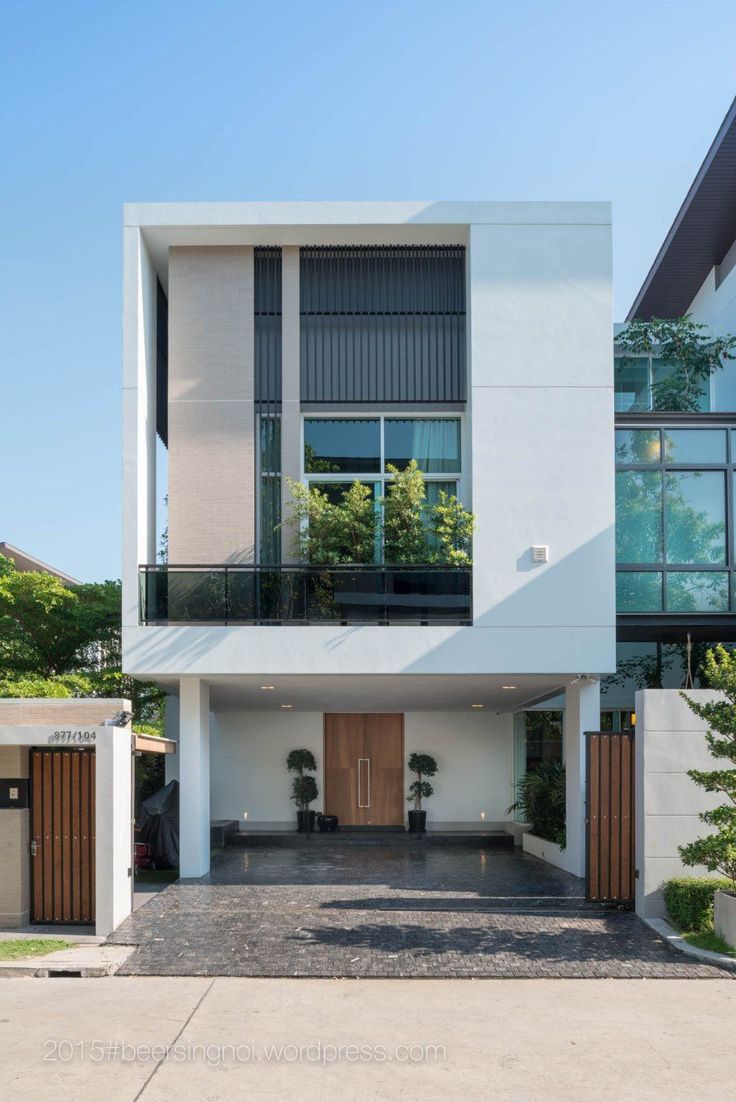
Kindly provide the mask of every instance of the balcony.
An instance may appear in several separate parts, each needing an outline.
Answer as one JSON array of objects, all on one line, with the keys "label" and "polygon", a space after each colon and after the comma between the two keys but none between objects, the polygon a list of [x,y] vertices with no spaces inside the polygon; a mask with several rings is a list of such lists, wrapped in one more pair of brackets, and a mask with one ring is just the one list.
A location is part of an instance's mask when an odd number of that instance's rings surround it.
[{"label": "balcony", "polygon": [[472,568],[441,565],[362,565],[358,566],[252,565],[149,565],[140,567],[140,619],[146,625],[300,625],[330,624],[353,625],[468,625],[472,623]]}]

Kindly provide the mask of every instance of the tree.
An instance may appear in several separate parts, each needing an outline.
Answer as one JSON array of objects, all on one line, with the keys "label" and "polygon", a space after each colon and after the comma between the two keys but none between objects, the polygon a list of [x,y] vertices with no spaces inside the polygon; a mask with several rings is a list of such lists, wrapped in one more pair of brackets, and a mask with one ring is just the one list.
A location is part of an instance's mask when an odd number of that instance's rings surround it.
[{"label": "tree", "polygon": [[637,357],[647,357],[651,368],[653,359],[657,361],[658,371],[652,386],[652,408],[659,411],[676,412],[695,412],[699,411],[703,388],[714,372],[722,368],[724,360],[736,359],[736,336],[711,337],[707,326],[693,321],[689,315],[670,319],[652,317],[649,321],[635,320],[629,323],[616,337],[615,348],[624,354],[619,361],[624,367]]},{"label": "tree", "polygon": [[18,571],[11,561],[0,556],[0,663],[5,670],[34,673],[45,677],[98,667],[101,661],[120,664],[120,583],[115,581],[67,586],[54,576],[42,572]]},{"label": "tree", "polygon": [[292,547],[301,561],[318,565],[336,565],[342,563],[371,563],[375,558],[376,518],[370,488],[356,479],[343,493],[337,504],[317,485],[308,486],[303,483],[287,479],[291,494],[289,526],[293,528]]},{"label": "tree", "polygon": [[472,564],[471,554],[472,538],[475,520],[474,514],[464,508],[454,495],[448,495],[446,491],[440,490],[438,503],[430,509],[432,530],[440,546],[439,560],[455,566],[467,566]]},{"label": "tree", "polygon": [[708,771],[690,770],[687,775],[706,792],[723,794],[728,802],[710,810],[700,813],[699,818],[706,825],[715,828],[713,833],[679,848],[683,863],[689,866],[703,865],[711,872],[717,872],[731,880],[733,889],[736,893],[736,656],[719,645],[707,653],[705,664],[708,681],[712,688],[720,690],[727,698],[709,703],[700,703],[681,693],[692,711],[709,725],[705,737],[710,753],[720,762],[729,762],[731,766]]},{"label": "tree", "polygon": [[41,696],[62,698],[75,696],[124,697],[132,702],[134,725],[148,724],[162,734],[162,705],[165,694],[152,683],[140,682],[123,675],[121,668],[121,588],[119,580],[67,586],[54,576],[42,572],[18,571],[12,561],[0,556],[0,696],[9,697]]},{"label": "tree", "polygon": [[403,471],[391,464],[387,464],[387,470],[393,477],[382,500],[384,562],[392,564],[409,564],[426,563],[430,561],[426,490],[424,476],[413,458]]}]

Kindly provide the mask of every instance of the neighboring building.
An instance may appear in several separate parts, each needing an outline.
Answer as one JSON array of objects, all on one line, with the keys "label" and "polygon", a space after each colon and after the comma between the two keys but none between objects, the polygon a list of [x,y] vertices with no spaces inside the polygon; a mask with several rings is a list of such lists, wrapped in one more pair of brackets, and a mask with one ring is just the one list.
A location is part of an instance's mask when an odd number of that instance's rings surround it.
[{"label": "neighboring building", "polygon": [[76,585],[81,584],[78,580],[53,567],[52,567],[4,541],[0,541],[0,556],[10,559],[14,563],[17,570],[29,572],[42,572],[55,577],[67,585]]},{"label": "neighboring building", "polygon": [[[687,637],[693,642],[693,673],[707,643],[736,641],[736,594],[734,586],[734,471],[736,460],[736,364],[729,361],[704,390],[700,414],[651,413],[651,385],[661,367],[643,358],[615,370],[617,494],[617,587],[619,664],[634,675],[607,688],[603,704],[632,709],[635,688],[656,687],[659,673],[663,687],[679,687],[687,679]],[[626,319],[672,318],[687,314],[710,327],[715,336],[736,331],[736,100],[728,113]]]},{"label": "neighboring building", "polygon": [[[584,732],[600,723],[599,679],[616,668],[613,410],[610,207],[604,203],[259,203],[131,205],[125,214],[125,472],[123,660],[125,672],[163,685],[178,701],[182,873],[199,876],[209,868],[209,820],[246,818],[250,828],[287,827],[295,821],[285,757],[293,747],[310,747],[318,757],[319,806],[351,825],[402,825],[407,807],[405,761],[412,750],[434,753],[440,766],[428,812],[433,830],[508,826],[507,808],[514,798],[514,731],[524,756],[524,733],[515,717],[539,701],[564,692],[568,803],[567,866],[580,875],[584,864]],[[290,559],[288,530],[276,527],[286,515],[287,477],[322,483],[334,495],[358,476],[378,502],[386,481],[386,463],[418,459],[432,493],[453,490],[477,518],[472,569],[410,569],[381,564],[378,545],[375,566],[329,574],[330,602],[320,600],[320,577]],[[156,567],[156,504],[168,495],[168,565]],[[167,448],[168,479],[156,475],[156,431]]]}]

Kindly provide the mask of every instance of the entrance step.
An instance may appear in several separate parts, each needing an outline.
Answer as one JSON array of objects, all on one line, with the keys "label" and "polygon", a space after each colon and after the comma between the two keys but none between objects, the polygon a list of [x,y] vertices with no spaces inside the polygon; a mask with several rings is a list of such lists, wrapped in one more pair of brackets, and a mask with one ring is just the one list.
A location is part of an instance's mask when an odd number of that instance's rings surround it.
[{"label": "entrance step", "polygon": [[368,846],[390,848],[400,848],[430,846],[461,846],[481,849],[496,848],[514,849],[514,836],[504,831],[467,832],[459,831],[448,832],[432,831],[419,835],[397,828],[393,830],[342,829],[332,833],[319,833],[303,834],[296,831],[242,831],[228,834],[225,845],[232,847],[245,847],[272,846],[290,848],[299,848],[309,846],[321,846],[328,848],[347,846]]}]

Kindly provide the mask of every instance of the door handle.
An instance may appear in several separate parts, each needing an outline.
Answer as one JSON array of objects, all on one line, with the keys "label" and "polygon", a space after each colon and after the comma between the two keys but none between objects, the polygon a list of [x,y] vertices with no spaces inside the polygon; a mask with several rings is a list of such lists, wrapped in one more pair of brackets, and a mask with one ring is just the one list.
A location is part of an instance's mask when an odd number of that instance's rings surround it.
[{"label": "door handle", "polygon": [[[358,797],[358,808],[370,808],[370,758],[358,758],[357,763]],[[364,794],[362,790],[362,765],[365,764],[366,782],[366,793]]]},{"label": "door handle", "polygon": [[35,839],[30,842],[30,853],[32,857],[36,857],[38,850],[38,845]]}]

